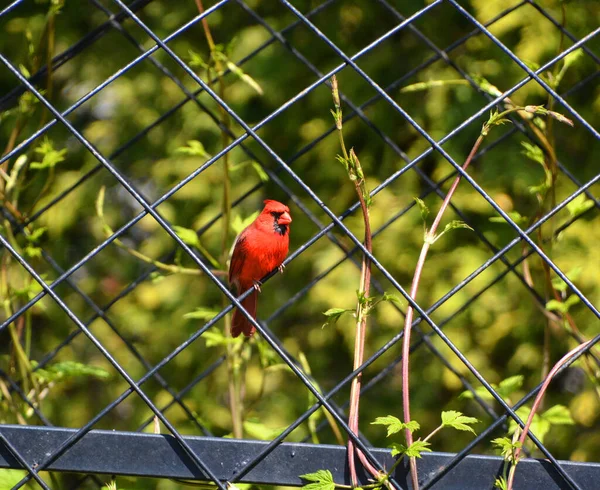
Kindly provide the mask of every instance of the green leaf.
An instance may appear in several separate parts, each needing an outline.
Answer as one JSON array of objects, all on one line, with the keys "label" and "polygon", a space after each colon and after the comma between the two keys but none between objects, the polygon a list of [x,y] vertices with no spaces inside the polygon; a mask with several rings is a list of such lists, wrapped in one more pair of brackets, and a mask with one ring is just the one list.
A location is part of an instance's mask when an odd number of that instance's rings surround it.
[{"label": "green leaf", "polygon": [[590,209],[594,206],[594,202],[586,197],[583,192],[567,204],[567,209],[570,214],[573,218],[578,216],[584,213]]},{"label": "green leaf", "polygon": [[237,342],[237,339],[227,338],[223,333],[223,332],[217,329],[212,329],[203,333],[202,336],[206,343],[206,347],[208,348],[226,345],[229,343]]},{"label": "green leaf", "polygon": [[[552,279],[552,284],[554,288],[558,291],[562,292],[566,292],[568,286],[561,278],[557,276]],[[572,269],[566,273],[567,278],[572,281],[576,281],[580,276],[582,269],[581,267],[577,267]]]},{"label": "green leaf", "polygon": [[0,488],[5,489],[13,488],[22,478],[26,476],[27,471],[8,469],[0,469]]},{"label": "green leaf", "polygon": [[[279,356],[271,346],[265,340],[260,337],[257,337],[256,344],[259,356],[260,363],[262,367],[266,369],[275,366],[283,366],[284,368],[288,368],[287,364],[282,364]],[[300,352],[300,354],[304,355]]]},{"label": "green leaf", "polygon": [[35,371],[35,375],[42,381],[60,381],[72,378],[81,377],[91,377],[102,380],[106,380],[111,377],[109,373],[102,368],[96,366],[88,365],[73,361],[67,361],[56,363],[43,369],[39,369]]},{"label": "green leaf", "polygon": [[[506,398],[516,391],[522,386],[524,377],[521,375],[516,375],[501,381],[499,385],[491,383],[492,388],[496,390],[501,397]],[[483,400],[493,400],[493,397],[484,386],[476,388],[475,393]],[[459,395],[459,398],[469,399],[473,399],[474,395],[469,389]]]},{"label": "green leaf", "polygon": [[469,424],[479,423],[479,420],[473,417],[464,416],[461,412],[450,410],[452,411],[443,411],[441,415],[442,425],[444,427],[451,427],[457,430],[464,431],[469,431],[476,435],[476,433],[472,427],[471,428]]},{"label": "green leaf", "polygon": [[189,51],[188,49],[188,63],[190,67],[195,68],[207,69],[210,67],[209,66],[199,54],[194,51],[190,49]]},{"label": "green leaf", "polygon": [[583,56],[583,52],[582,48],[579,48],[566,55],[563,61],[563,65],[556,77],[553,84],[554,88],[559,86],[564,76],[570,67],[575,65]]},{"label": "green leaf", "polygon": [[463,228],[473,231],[473,228],[472,228],[464,222],[459,220],[453,220],[445,226],[444,230],[443,230],[442,234],[454,229],[458,229]]},{"label": "green leaf", "polygon": [[226,482],[226,486],[227,490],[250,490],[256,487],[252,484],[248,484],[236,483],[235,485],[229,482]]},{"label": "green leaf", "polygon": [[502,476],[498,478],[497,478],[494,483],[494,488],[496,488],[500,490],[508,490],[508,484],[506,479]]},{"label": "green leaf", "polygon": [[487,135],[487,132],[491,126],[502,125],[507,123],[511,123],[510,119],[501,116],[499,112],[496,110],[494,111],[490,111],[490,116],[487,122],[484,126],[483,135]]},{"label": "green leaf", "polygon": [[504,437],[500,438],[496,438],[491,441],[494,446],[500,451],[504,459],[508,461],[512,461],[513,457],[513,453],[515,449],[521,447],[521,443],[517,441],[513,443],[508,437]]},{"label": "green leaf", "polygon": [[263,424],[259,422],[251,420],[247,420],[243,422],[243,426],[245,431],[252,439],[265,440],[273,440],[283,432],[284,428],[278,428],[276,429],[270,428]]},{"label": "green leaf", "polygon": [[387,301],[395,304],[398,306],[402,306],[403,304],[402,300],[396,295],[385,292],[384,293],[382,299],[382,301]]},{"label": "green leaf", "polygon": [[566,406],[558,404],[551,407],[542,414],[541,417],[552,425],[574,425],[575,423],[571,415],[570,410]]},{"label": "green leaf", "polygon": [[188,319],[197,319],[205,321],[208,321],[215,317],[219,312],[219,310],[212,308],[199,307],[194,310],[183,315],[183,318]]},{"label": "green leaf", "polygon": [[[364,292],[357,289],[356,291],[357,299],[358,303],[363,306],[370,307],[375,302],[376,298],[377,297],[371,296],[366,296]],[[349,310],[352,311],[354,310]]]},{"label": "green leaf", "polygon": [[347,159],[342,156],[338,154],[337,156],[336,154],[336,158],[345,168],[347,171],[349,168],[349,163],[348,159]]},{"label": "green leaf", "polygon": [[107,484],[100,489],[102,490],[118,490],[115,479],[111,481],[106,483]]},{"label": "green leaf", "polygon": [[[16,296],[24,299],[28,301],[35,297],[39,293],[43,290],[42,286],[36,281],[32,280],[27,286],[21,289],[12,289],[12,293]],[[41,277],[44,279],[47,277],[44,273]]]},{"label": "green leaf", "polygon": [[38,227],[31,232],[27,235],[26,236],[27,241],[31,243],[34,243],[38,241],[43,234],[47,231],[47,227]]},{"label": "green leaf", "polygon": [[236,483],[235,485],[229,482],[226,482],[226,486],[227,490],[251,490],[257,486],[250,484]]},{"label": "green leaf", "polygon": [[16,160],[11,170],[9,178],[6,183],[5,191],[7,194],[10,193],[12,189],[16,184],[19,173],[24,166],[27,161],[27,155],[20,155]]},{"label": "green leaf", "polygon": [[53,168],[59,163],[65,160],[64,156],[67,152],[67,149],[59,150],[55,150],[51,141],[47,138],[45,138],[39,147],[34,151],[42,157],[42,160],[38,162],[33,162],[29,165],[31,169],[38,169]]},{"label": "green leaf", "polygon": [[254,221],[260,212],[256,211],[244,219],[242,219],[240,215],[236,214],[231,222],[231,226],[235,234],[238,235],[248,226]]},{"label": "green leaf", "polygon": [[507,397],[522,387],[524,379],[524,375],[516,375],[505,379],[500,382],[497,390],[499,394],[503,397]]},{"label": "green leaf", "polygon": [[24,77],[29,78],[31,77],[31,75],[29,71],[24,64],[19,64],[19,70]]},{"label": "green leaf", "polygon": [[579,48],[575,50],[566,55],[563,60],[563,70],[567,69],[579,61],[583,56],[583,48]]},{"label": "green leaf", "polygon": [[258,175],[261,181],[263,182],[267,182],[269,181],[269,177],[261,165],[256,162],[252,162],[252,166]]},{"label": "green leaf", "polygon": [[[474,390],[476,392],[474,393],[470,390],[466,390],[462,392],[459,396],[459,398],[464,399],[474,399],[475,395],[476,395],[483,400],[493,400],[493,396],[483,387],[479,387]],[[498,385],[491,383],[492,388],[496,389]]]},{"label": "green leaf", "polygon": [[172,227],[175,232],[182,240],[186,245],[198,248],[200,248],[199,238],[195,230],[179,226],[174,226]]},{"label": "green leaf", "polygon": [[528,191],[532,194],[539,194],[544,195],[551,187],[551,183],[550,185],[547,181],[535,186],[528,186]]},{"label": "green leaf", "polygon": [[459,220],[453,220],[447,224],[442,232],[432,238],[425,238],[432,244],[434,243],[446,233],[454,229],[465,228],[474,231],[471,227],[464,222]]},{"label": "green leaf", "polygon": [[307,490],[335,490],[335,484],[333,480],[333,476],[329,470],[318,470],[317,472],[301,475],[300,474],[300,478],[313,483],[301,487]]},{"label": "green leaf", "polygon": [[391,450],[391,455],[394,457],[398,455],[404,454],[406,450],[406,446],[402,444],[398,443],[392,443],[392,444],[388,446]]},{"label": "green leaf", "polygon": [[164,280],[166,278],[165,277],[161,272],[157,271],[153,271],[150,275],[149,277],[151,282],[154,284],[156,284]]},{"label": "green leaf", "polygon": [[430,443],[422,440],[416,440],[405,450],[404,454],[409,457],[421,458],[421,452],[431,452],[431,449],[429,449]]},{"label": "green leaf", "polygon": [[533,71],[535,71],[539,70],[540,66],[539,63],[536,62],[531,60],[523,60],[523,61],[526,65],[529,68]]},{"label": "green leaf", "polygon": [[337,322],[344,313],[353,311],[352,309],[338,308],[332,308],[322,313],[327,317],[327,321],[323,326],[336,324]]},{"label": "green leaf", "polygon": [[186,142],[188,146],[183,146],[176,149],[176,153],[192,156],[199,156],[205,158],[210,158],[210,155],[206,151],[202,143],[196,140],[190,140]]},{"label": "green leaf", "polygon": [[42,249],[34,246],[29,245],[25,247],[25,253],[27,257],[32,258],[41,258],[42,254]]},{"label": "green leaf", "polygon": [[421,219],[425,222],[429,214],[429,209],[424,202],[424,201],[417,197],[414,197],[415,202],[416,202],[420,209]]},{"label": "green leaf", "polygon": [[567,298],[565,301],[565,305],[567,305],[567,307],[569,310],[571,306],[573,306],[581,301],[578,295],[573,294],[568,297]]},{"label": "green leaf", "polygon": [[370,425],[383,425],[387,426],[387,438],[391,435],[399,432],[405,429],[409,429],[411,433],[419,429],[420,429],[420,424],[415,421],[409,421],[408,423],[404,423],[396,417],[389,415],[382,417],[377,417]]},{"label": "green leaf", "polygon": [[234,74],[243,82],[253,89],[260,95],[264,94],[263,90],[259,83],[255,81],[252,77],[247,74],[238,66],[232,62],[226,59],[225,63],[228,69]]},{"label": "green leaf", "polygon": [[[551,424],[537,413],[534,414],[530,428],[530,433],[532,433],[543,443],[546,435],[551,428]],[[528,419],[530,411],[530,407],[521,407],[515,413],[524,421]],[[509,434],[513,434],[517,429],[518,426],[515,421],[511,419],[509,422]]]},{"label": "green leaf", "polygon": [[497,87],[493,85],[487,80],[479,75],[473,74],[472,77],[481,90],[495,97],[498,97],[502,95],[502,93]]},{"label": "green leaf", "polygon": [[104,217],[103,209],[104,205],[105,193],[105,186],[102,186],[99,191],[95,204],[97,216],[101,219],[105,218]]},{"label": "green leaf", "polygon": [[[525,224],[528,220],[528,218],[521,215],[516,211],[511,211],[506,213],[512,221],[513,221],[518,225]],[[495,216],[489,218],[490,223],[491,222],[505,224],[509,223],[501,216]]]},{"label": "green leaf", "polygon": [[522,153],[524,155],[531,160],[539,164],[543,167],[545,167],[545,161],[543,152],[541,148],[536,145],[530,143],[522,140],[521,144],[523,148]]},{"label": "green leaf", "polygon": [[558,300],[552,299],[547,302],[545,306],[548,311],[557,311],[565,315],[568,311],[568,305],[565,303]]}]

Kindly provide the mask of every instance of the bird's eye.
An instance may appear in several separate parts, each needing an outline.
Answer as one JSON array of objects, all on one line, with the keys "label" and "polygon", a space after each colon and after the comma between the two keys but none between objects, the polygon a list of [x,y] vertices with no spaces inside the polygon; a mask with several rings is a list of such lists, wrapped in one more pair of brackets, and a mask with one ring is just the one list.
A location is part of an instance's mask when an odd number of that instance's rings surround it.
[{"label": "bird's eye", "polygon": [[283,213],[275,212],[271,212],[271,214],[277,221],[280,218]]}]

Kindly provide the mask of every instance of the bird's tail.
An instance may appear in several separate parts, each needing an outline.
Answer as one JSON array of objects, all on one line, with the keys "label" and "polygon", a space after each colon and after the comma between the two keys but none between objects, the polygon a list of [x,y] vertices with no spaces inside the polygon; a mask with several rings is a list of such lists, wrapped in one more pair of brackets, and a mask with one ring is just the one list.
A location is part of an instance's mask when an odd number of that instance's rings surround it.
[{"label": "bird's tail", "polygon": [[[232,337],[236,337],[243,333],[248,337],[253,335],[256,329],[241,311],[235,309],[233,314],[231,330]],[[256,318],[257,301],[258,293],[255,289],[251,294],[241,301],[242,306],[248,311],[253,318]]]}]

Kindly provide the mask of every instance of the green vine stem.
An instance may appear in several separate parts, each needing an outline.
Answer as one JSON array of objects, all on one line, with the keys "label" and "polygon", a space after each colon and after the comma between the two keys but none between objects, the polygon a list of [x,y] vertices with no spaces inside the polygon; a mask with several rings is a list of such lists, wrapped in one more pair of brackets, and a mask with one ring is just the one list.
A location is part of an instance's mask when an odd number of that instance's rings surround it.
[{"label": "green vine stem", "polygon": [[[241,345],[228,342],[226,345],[228,377],[228,388],[229,402],[232,419],[233,436],[239,439],[243,438],[243,418],[244,410],[242,393],[244,389],[244,360],[241,354]],[[221,264],[227,264],[230,246],[231,210],[231,186],[229,162],[229,152],[223,156],[223,182]],[[209,49],[212,63],[214,63],[219,89],[219,96],[225,101],[225,84],[222,76],[224,72],[221,58],[217,50],[207,19],[203,18],[201,22]],[[222,148],[226,148],[230,140],[228,135],[230,127],[230,118],[225,108],[219,106],[222,122],[227,131],[221,131]],[[231,336],[231,315],[225,315],[225,329],[226,335]],[[205,12],[202,0],[194,0],[200,14]],[[223,296],[223,306],[228,306],[228,300]],[[209,81],[210,79],[210,68],[207,68]]]},{"label": "green vine stem", "polygon": [[[131,255],[146,263],[150,264],[163,271],[174,274],[195,275],[201,275],[204,273],[199,269],[183,267],[175,264],[167,264],[151,258],[128,246],[118,239],[115,239],[113,243]],[[97,215],[101,221],[105,235],[109,237],[115,233],[106,221],[104,215],[104,206],[105,186],[100,189],[96,202],[96,211]],[[213,274],[222,276],[227,275],[225,271],[219,268],[219,263],[212,256],[198,241],[193,244],[209,261],[216,269],[210,270]]]}]

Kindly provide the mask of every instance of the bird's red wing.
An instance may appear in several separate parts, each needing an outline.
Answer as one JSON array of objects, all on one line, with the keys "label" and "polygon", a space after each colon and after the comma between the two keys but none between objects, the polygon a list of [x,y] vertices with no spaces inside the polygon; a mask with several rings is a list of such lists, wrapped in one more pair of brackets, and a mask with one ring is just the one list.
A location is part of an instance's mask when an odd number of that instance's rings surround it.
[{"label": "bird's red wing", "polygon": [[230,263],[229,272],[229,283],[232,284],[234,279],[238,278],[242,271],[245,260],[247,255],[247,251],[246,249],[247,245],[246,241],[246,237],[243,232],[238,238],[235,244]]}]

